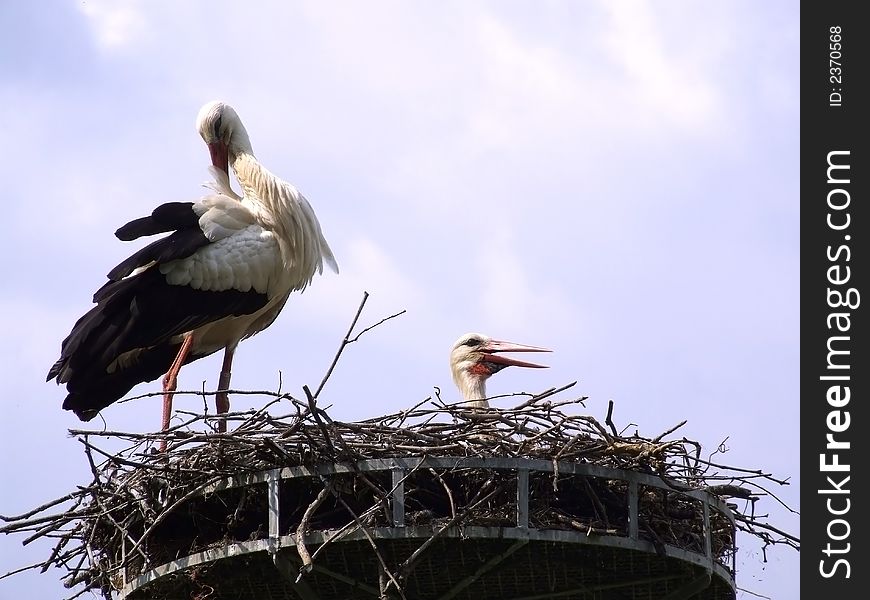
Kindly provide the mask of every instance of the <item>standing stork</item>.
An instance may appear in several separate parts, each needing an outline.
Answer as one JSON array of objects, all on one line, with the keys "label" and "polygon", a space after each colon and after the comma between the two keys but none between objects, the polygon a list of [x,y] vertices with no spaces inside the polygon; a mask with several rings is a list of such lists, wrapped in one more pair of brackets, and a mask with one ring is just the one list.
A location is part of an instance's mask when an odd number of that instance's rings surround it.
[{"label": "standing stork", "polygon": [[533,368],[548,368],[544,365],[521,361],[498,354],[504,352],[550,352],[549,349],[503,341],[498,341],[479,333],[467,333],[459,338],[451,348],[450,363],[453,379],[469,406],[477,408],[488,408],[486,389],[486,380],[492,375],[509,366],[515,366]]},{"label": "standing stork", "polygon": [[[157,207],[151,215],[129,222],[115,233],[122,241],[162,233],[172,232],[133,254],[108,273],[109,281],[94,294],[94,307],[78,320],[62,345],[61,355],[47,375],[66,385],[68,394],[62,406],[86,421],[123,396],[136,384],[153,380],[163,375],[163,430],[169,427],[172,397],[181,366],[223,349],[224,355],[216,397],[217,413],[229,411],[228,389],[234,352],[239,342],[272,324],[293,291],[303,291],[317,273],[322,273],[324,262],[337,273],[337,265],[310,204],[293,186],[270,173],[254,157],[249,137],[235,110],[221,102],[210,102],[200,109],[196,127],[209,148],[216,182],[211,186],[216,193],[194,202],[172,202]],[[231,190],[228,175],[231,164],[244,193],[241,197]],[[219,431],[225,431],[225,421],[218,422]]]}]

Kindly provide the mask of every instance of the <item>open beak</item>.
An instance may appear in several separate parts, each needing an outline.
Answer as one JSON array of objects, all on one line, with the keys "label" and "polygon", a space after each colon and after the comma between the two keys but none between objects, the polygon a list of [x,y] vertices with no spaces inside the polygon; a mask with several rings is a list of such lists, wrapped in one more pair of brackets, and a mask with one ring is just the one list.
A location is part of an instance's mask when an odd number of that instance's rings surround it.
[{"label": "open beak", "polygon": [[502,368],[508,366],[515,366],[533,368],[548,368],[547,366],[529,362],[521,361],[498,354],[504,352],[552,352],[549,349],[503,341],[491,340],[478,349],[485,354],[484,361],[498,365]]},{"label": "open beak", "polygon": [[213,166],[221,170],[228,175],[228,147],[224,142],[216,141],[207,144],[212,162]]}]

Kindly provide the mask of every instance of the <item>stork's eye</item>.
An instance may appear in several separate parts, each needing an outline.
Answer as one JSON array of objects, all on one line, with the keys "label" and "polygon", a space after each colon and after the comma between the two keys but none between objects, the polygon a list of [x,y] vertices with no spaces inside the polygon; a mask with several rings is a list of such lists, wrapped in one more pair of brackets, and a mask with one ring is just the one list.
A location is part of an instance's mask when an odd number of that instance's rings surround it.
[{"label": "stork's eye", "polygon": [[222,115],[219,115],[215,121],[214,126],[214,132],[216,137],[220,139],[220,134],[222,119]]},{"label": "stork's eye", "polygon": [[482,342],[482,340],[478,338],[471,338],[467,340],[466,340],[463,345],[471,347],[475,347],[480,345]]}]

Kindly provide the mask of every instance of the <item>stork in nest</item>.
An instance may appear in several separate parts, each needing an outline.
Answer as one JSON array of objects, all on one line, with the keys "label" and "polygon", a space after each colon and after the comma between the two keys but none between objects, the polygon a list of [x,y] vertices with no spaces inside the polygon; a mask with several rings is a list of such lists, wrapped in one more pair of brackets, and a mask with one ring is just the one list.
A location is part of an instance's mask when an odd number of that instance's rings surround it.
[{"label": "stork in nest", "polygon": [[550,352],[549,349],[510,342],[494,340],[484,334],[476,333],[467,333],[459,338],[452,347],[450,358],[450,365],[454,381],[469,406],[476,408],[488,408],[486,389],[486,382],[489,377],[509,366],[533,368],[548,368],[544,365],[517,360],[500,354],[506,352]]},{"label": "stork in nest", "polygon": [[[162,233],[169,234],[136,252],[109,272],[107,281],[94,295],[95,306],[75,323],[47,377],[67,386],[68,394],[62,406],[86,421],[125,395],[134,385],[164,376],[163,430],[168,428],[178,373],[183,365],[221,350],[225,351],[216,396],[217,413],[228,412],[228,394],[233,356],[239,342],[265,329],[275,320],[291,293],[304,290],[316,274],[322,273],[324,263],[337,273],[336,261],[310,204],[295,187],[272,174],[255,158],[248,134],[234,108],[218,100],[201,107],[196,125],[211,154],[214,193],[195,202],[171,202],[157,207],[151,215],[131,221],[116,231],[117,238],[126,241]],[[228,178],[231,165],[242,190],[242,196],[233,192]],[[226,431],[223,419],[218,424],[219,431]]]}]

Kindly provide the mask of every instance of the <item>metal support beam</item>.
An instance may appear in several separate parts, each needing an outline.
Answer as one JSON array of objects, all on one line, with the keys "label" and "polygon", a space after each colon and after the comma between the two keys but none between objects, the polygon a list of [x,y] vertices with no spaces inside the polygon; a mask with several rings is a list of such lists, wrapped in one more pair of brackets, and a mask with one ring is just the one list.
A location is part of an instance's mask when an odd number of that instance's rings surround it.
[{"label": "metal support beam", "polygon": [[280,469],[274,469],[267,472],[266,477],[268,492],[269,542],[269,551],[274,557],[280,545]]},{"label": "metal support beam", "polygon": [[705,554],[707,558],[712,560],[712,530],[710,522],[710,515],[709,506],[706,502],[702,502],[703,514],[703,526],[705,546]]},{"label": "metal support beam", "polygon": [[400,468],[394,468],[391,470],[392,476],[392,509],[393,525],[396,527],[405,527],[404,485],[405,471]]},{"label": "metal support beam", "polygon": [[639,499],[638,496],[638,485],[637,481],[629,481],[628,495],[629,513],[628,535],[630,539],[637,540],[639,535],[638,513],[639,515],[638,506]]},{"label": "metal support beam", "polygon": [[517,528],[527,528],[529,525],[529,470],[524,468],[519,468],[517,471]]}]

